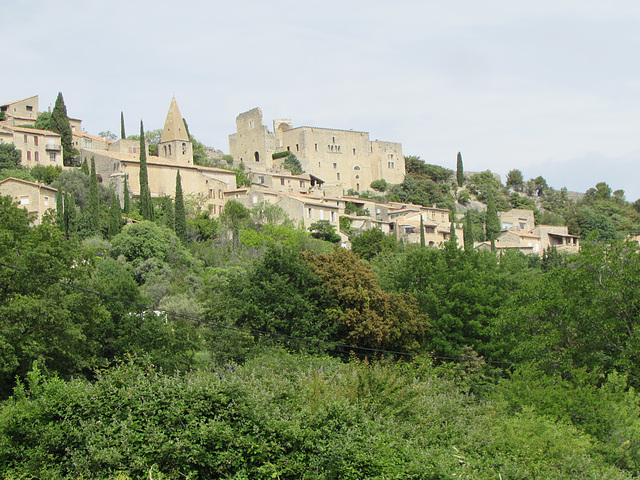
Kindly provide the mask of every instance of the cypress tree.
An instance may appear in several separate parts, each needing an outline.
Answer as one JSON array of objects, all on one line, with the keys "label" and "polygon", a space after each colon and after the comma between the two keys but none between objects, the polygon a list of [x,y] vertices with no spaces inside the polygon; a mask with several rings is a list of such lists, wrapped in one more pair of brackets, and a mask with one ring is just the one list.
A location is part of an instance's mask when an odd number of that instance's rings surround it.
[{"label": "cypress tree", "polygon": [[85,158],[83,160],[81,167],[81,172],[88,176],[90,173],[87,161],[85,156]]},{"label": "cypress tree", "polygon": [[97,180],[94,157],[91,157],[91,164],[90,178],[89,191],[88,205],[89,209],[89,221],[90,229],[94,235],[99,232],[100,226],[100,210]]},{"label": "cypress tree", "polygon": [[495,203],[494,197],[494,193],[491,192],[488,199],[487,204],[487,208],[485,220],[485,227],[486,237],[491,243],[491,250],[495,252],[495,241],[499,235],[501,230],[500,225],[497,209]]},{"label": "cypress tree", "polygon": [[169,228],[174,231],[176,230],[175,215],[173,203],[171,198],[167,196],[164,202],[164,224]]},{"label": "cypress tree", "polygon": [[421,214],[420,219],[420,244],[423,249],[426,245],[426,241],[425,237],[424,222],[423,217]]},{"label": "cypress tree", "polygon": [[148,185],[148,174],[147,169],[145,141],[143,123],[141,120],[140,127],[140,162],[139,173],[140,195],[140,213],[145,220],[154,221],[154,213],[149,186]]},{"label": "cypress tree", "polygon": [[458,152],[457,157],[457,165],[456,174],[457,182],[459,187],[462,187],[464,182],[464,177],[463,164],[462,157],[460,152]]},{"label": "cypress tree", "polygon": [[64,216],[64,191],[59,188],[56,197],[56,223],[59,229],[64,231],[64,223],[65,225]]},{"label": "cypress tree", "polygon": [[63,148],[63,164],[66,166],[73,166],[73,157],[78,154],[77,150],[72,146],[72,132],[68,117],[66,108],[63,97],[61,92],[59,92],[51,117],[51,127],[53,131],[61,135],[61,144]]},{"label": "cypress tree", "polygon": [[119,233],[121,220],[120,202],[115,193],[116,192],[112,192],[111,202],[110,209],[110,219],[108,231],[108,237],[111,238]]},{"label": "cypress tree", "polygon": [[175,204],[175,231],[177,236],[185,243],[187,239],[186,217],[180,173],[178,170],[176,177]]},{"label": "cypress tree", "polygon": [[123,213],[128,214],[130,211],[130,196],[128,186],[127,176],[125,174],[124,178],[123,199]]},{"label": "cypress tree", "polygon": [[466,251],[470,252],[473,251],[473,244],[474,246],[473,238],[471,222],[469,216],[468,211],[465,216],[463,234],[465,252]]},{"label": "cypress tree", "polygon": [[125,130],[124,116],[122,110],[121,112],[121,139],[126,139]]},{"label": "cypress tree", "polygon": [[74,234],[77,230],[76,211],[76,206],[74,198],[72,194],[66,194],[64,198],[64,231],[67,238]]}]

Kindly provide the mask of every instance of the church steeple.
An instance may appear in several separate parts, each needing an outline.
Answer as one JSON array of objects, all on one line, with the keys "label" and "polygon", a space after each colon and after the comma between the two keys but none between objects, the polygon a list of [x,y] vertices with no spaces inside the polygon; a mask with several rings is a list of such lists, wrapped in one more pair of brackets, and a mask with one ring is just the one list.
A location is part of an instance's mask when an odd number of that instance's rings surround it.
[{"label": "church steeple", "polygon": [[186,127],[175,98],[173,97],[171,103],[165,122],[159,145],[158,154],[161,157],[168,158],[179,161],[184,161],[188,163],[193,163],[193,155],[191,142],[188,135]]}]

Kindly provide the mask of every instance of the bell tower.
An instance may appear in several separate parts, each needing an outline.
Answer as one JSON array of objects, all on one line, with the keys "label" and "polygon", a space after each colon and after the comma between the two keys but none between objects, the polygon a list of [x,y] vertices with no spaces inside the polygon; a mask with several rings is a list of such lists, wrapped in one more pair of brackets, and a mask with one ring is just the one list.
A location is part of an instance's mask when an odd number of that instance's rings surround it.
[{"label": "bell tower", "polygon": [[189,138],[186,126],[177,104],[175,97],[173,97],[171,103],[166,119],[164,127],[158,147],[158,156],[189,164],[193,164],[193,155],[192,144]]}]

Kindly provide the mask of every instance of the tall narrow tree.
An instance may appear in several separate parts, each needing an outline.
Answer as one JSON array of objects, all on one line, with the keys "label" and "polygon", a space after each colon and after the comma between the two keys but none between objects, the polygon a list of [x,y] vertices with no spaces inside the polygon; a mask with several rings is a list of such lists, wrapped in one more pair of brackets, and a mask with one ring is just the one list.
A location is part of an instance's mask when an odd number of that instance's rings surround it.
[{"label": "tall narrow tree", "polygon": [[178,170],[176,177],[175,202],[175,229],[176,235],[185,243],[187,239],[186,217],[180,173]]},{"label": "tall narrow tree", "polygon": [[164,218],[163,218],[165,226],[166,226],[175,232],[176,228],[174,206],[173,202],[171,198],[167,196],[164,200],[163,206],[164,212]]},{"label": "tall narrow tree", "polygon": [[77,231],[76,210],[76,206],[74,198],[72,194],[66,194],[64,198],[64,231],[67,238],[71,236]]},{"label": "tall narrow tree", "polygon": [[485,227],[486,237],[491,243],[491,250],[495,252],[495,241],[500,234],[501,228],[498,214],[496,206],[493,192],[491,192],[488,199],[487,204],[487,208],[485,220]]},{"label": "tall narrow tree", "polygon": [[128,214],[130,211],[130,195],[128,185],[127,175],[124,176],[123,197],[123,213]]},{"label": "tall narrow tree", "polygon": [[119,233],[121,220],[120,202],[115,193],[116,192],[112,192],[111,202],[110,209],[110,218],[108,230],[108,237],[111,238]]},{"label": "tall narrow tree", "polygon": [[92,234],[97,234],[100,229],[100,210],[98,188],[94,156],[91,160],[90,181],[89,186],[88,209],[89,217],[89,224]]},{"label": "tall narrow tree", "polygon": [[459,187],[462,187],[464,182],[464,176],[463,165],[462,156],[460,152],[458,152],[457,157],[457,162],[456,175],[457,183]]},{"label": "tall narrow tree", "polygon": [[464,247],[467,252],[473,251],[474,245],[472,229],[469,213],[467,212],[465,216],[464,223],[463,237],[464,243]]},{"label": "tall narrow tree", "polygon": [[85,157],[82,162],[81,169],[82,173],[83,173],[88,176],[90,173],[90,172],[86,157]]},{"label": "tall narrow tree", "polygon": [[61,91],[59,92],[51,117],[51,127],[53,131],[61,135],[61,144],[63,148],[63,164],[66,166],[73,166],[73,159],[78,154],[77,150],[73,148],[72,131],[67,114],[67,111]]},{"label": "tall narrow tree", "polygon": [[139,173],[140,195],[140,213],[145,220],[154,221],[154,213],[148,181],[148,177],[146,155],[146,144],[145,140],[143,123],[141,120],[140,125],[140,158]]},{"label": "tall narrow tree", "polygon": [[121,139],[126,139],[125,129],[124,116],[123,112],[121,110]]},{"label": "tall narrow tree", "polygon": [[58,189],[56,196],[56,224],[60,230],[64,231],[64,227],[65,223],[64,218],[64,192],[62,189]]},{"label": "tall narrow tree", "polygon": [[422,214],[420,217],[420,245],[423,249],[426,245],[425,233],[424,226],[424,220]]}]

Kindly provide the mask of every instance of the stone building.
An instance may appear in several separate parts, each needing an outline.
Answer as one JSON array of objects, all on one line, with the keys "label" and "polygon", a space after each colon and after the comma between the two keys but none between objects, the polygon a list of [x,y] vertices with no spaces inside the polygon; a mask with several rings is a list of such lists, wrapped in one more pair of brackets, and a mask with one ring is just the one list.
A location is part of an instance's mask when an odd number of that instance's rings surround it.
[{"label": "stone building", "polygon": [[[203,209],[208,209],[214,216],[222,212],[225,201],[224,191],[236,189],[236,179],[235,172],[218,168],[201,166],[194,164],[191,144],[186,133],[186,128],[175,99],[173,97],[159,145],[159,156],[147,156],[148,183],[152,197],[175,196],[176,173],[180,172],[183,191],[186,196],[193,195]],[[89,162],[94,158],[98,181],[102,182],[114,187],[122,202],[125,178],[127,179],[129,192],[134,196],[140,195],[139,173],[140,169],[140,145],[138,141],[120,140],[108,146],[108,150],[81,148],[81,157]]]},{"label": "stone building", "polygon": [[7,125],[13,126],[22,125],[34,125],[39,113],[38,95],[11,102],[0,104],[0,115],[5,116],[3,121]]},{"label": "stone building", "polygon": [[33,218],[33,222],[36,226],[41,223],[44,214],[48,211],[55,213],[56,209],[56,203],[57,189],[44,185],[10,177],[0,181],[0,196],[10,196],[22,207],[28,210],[29,214]]},{"label": "stone building", "polygon": [[343,190],[352,189],[356,191],[368,190],[373,180],[385,179],[388,183],[400,183],[404,180],[405,166],[401,144],[392,142],[370,141],[368,132],[302,126],[295,128],[289,119],[273,120],[273,133],[263,123],[262,113],[259,108],[255,108],[238,116],[236,120],[237,132],[229,136],[230,153],[236,162],[241,162],[250,170],[277,171],[281,169],[283,159],[273,160],[272,155],[277,152],[290,151],[299,159],[305,172],[323,179],[326,188],[336,186]]},{"label": "stone building", "polygon": [[44,165],[63,166],[63,161],[61,139],[59,134],[49,131],[25,127],[10,126],[5,124],[0,126],[0,142],[12,143],[21,154],[21,165],[31,168],[36,165]]}]

